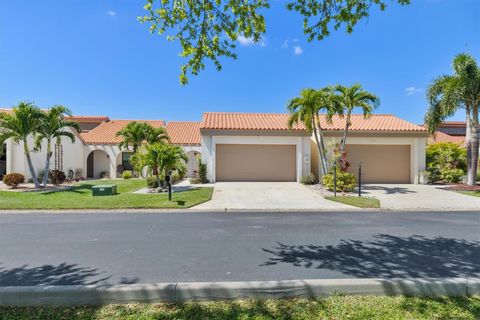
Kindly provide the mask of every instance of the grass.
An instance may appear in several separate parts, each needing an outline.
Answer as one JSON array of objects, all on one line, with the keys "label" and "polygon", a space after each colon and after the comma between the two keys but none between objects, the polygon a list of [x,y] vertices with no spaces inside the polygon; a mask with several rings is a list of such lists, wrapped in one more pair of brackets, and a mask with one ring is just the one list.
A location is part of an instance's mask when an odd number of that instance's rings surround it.
[{"label": "grass", "polygon": [[[202,188],[174,193],[170,202],[167,194],[134,194],[131,192],[147,186],[144,179],[130,179],[128,180],[119,179],[115,180],[94,180],[81,183],[75,186],[70,190],[58,192],[18,192],[0,191],[0,209],[114,209],[137,208],[188,208],[206,201],[210,200],[213,192],[213,188]],[[117,184],[117,190],[118,194],[113,196],[98,196],[94,197],[90,194],[92,186],[100,184],[108,184],[111,183]]]},{"label": "grass", "polygon": [[480,191],[457,191],[460,193],[472,196],[479,197],[480,197]]},{"label": "grass", "polygon": [[326,197],[326,199],[333,201],[339,202],[344,204],[362,208],[380,208],[380,201],[377,199],[370,197],[345,196],[339,196],[335,197],[331,196],[330,197]]},{"label": "grass", "polygon": [[325,299],[314,300],[304,299],[280,300],[251,300],[224,302],[189,303],[181,304],[150,304],[110,305],[102,307],[34,307],[28,308],[6,307],[0,308],[0,320],[25,320],[29,319],[46,320],[70,319],[75,320],[113,320],[140,319],[144,320],[163,319],[256,319],[260,320],[273,319],[315,319],[332,320],[349,319],[364,320],[438,319],[480,319],[480,296],[466,298],[462,297],[452,298],[443,297],[435,298],[421,298],[397,296],[393,297],[353,296],[335,296]]}]

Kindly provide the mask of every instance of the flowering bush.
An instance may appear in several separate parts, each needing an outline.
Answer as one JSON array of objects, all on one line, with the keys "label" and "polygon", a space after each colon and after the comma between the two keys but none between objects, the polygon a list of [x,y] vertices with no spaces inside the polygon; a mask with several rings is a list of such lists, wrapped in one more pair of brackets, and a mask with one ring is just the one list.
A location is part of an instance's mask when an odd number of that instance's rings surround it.
[{"label": "flowering bush", "polygon": [[[337,170],[336,176],[337,180],[337,191],[342,192],[351,192],[355,189],[356,183],[356,178],[354,174]],[[333,173],[323,175],[322,180],[323,184],[328,190],[333,191],[334,189],[334,177]]]}]

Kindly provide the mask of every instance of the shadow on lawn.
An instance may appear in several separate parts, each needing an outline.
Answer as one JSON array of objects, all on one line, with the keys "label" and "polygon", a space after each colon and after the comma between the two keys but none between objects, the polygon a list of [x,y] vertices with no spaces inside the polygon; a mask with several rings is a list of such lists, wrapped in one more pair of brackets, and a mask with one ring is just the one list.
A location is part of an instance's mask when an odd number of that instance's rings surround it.
[{"label": "shadow on lawn", "polygon": [[[90,285],[104,282],[110,278],[110,276],[102,276],[103,272],[99,272],[97,269],[80,267],[76,264],[61,263],[57,265],[45,265],[37,267],[30,267],[26,265],[19,267],[8,269],[4,267],[0,267],[0,286],[24,286],[59,285]],[[129,280],[128,284],[137,280]],[[126,284],[128,279],[125,279]]]},{"label": "shadow on lawn", "polygon": [[480,277],[480,242],[441,237],[429,238],[417,235],[409,237],[400,237],[383,234],[377,234],[372,241],[348,240],[341,240],[339,244],[335,245],[320,246],[311,244],[307,245],[290,245],[279,243],[271,249],[262,248],[263,251],[271,255],[261,266],[269,266],[286,263],[298,267],[335,270],[347,275],[363,278],[379,277],[383,278],[456,277]]}]

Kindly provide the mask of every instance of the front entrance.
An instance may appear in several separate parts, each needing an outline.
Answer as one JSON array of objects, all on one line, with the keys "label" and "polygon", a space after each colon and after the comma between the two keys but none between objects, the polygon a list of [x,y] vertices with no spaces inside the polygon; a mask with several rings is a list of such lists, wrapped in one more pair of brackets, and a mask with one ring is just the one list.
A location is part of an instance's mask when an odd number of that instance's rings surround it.
[{"label": "front entrance", "polygon": [[99,178],[109,177],[111,171],[110,169],[111,165],[111,161],[109,155],[105,151],[101,150],[94,150],[88,155],[87,160],[87,178],[91,179],[94,178],[96,179]]},{"label": "front entrance", "polygon": [[88,155],[87,162],[87,178],[91,179],[94,178],[94,152],[92,152]]},{"label": "front entrance", "polygon": [[269,182],[292,182],[296,181],[296,145],[263,145],[241,144],[216,144],[216,181],[226,181]]}]

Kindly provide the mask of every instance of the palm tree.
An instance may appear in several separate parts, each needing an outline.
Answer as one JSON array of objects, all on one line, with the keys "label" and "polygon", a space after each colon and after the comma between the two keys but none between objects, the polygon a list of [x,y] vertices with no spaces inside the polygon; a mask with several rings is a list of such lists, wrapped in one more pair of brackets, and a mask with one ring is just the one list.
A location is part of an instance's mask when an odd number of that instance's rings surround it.
[{"label": "palm tree", "polygon": [[71,111],[67,108],[58,104],[47,111],[42,113],[41,123],[36,133],[36,148],[41,149],[42,142],[46,139],[46,159],[42,184],[45,187],[47,183],[48,179],[50,164],[52,153],[52,140],[55,139],[57,144],[61,144],[61,137],[68,137],[74,144],[75,140],[75,134],[70,131],[66,131],[65,128],[70,128],[80,132],[80,127],[78,123],[66,119],[66,116],[72,116]]},{"label": "palm tree", "polygon": [[327,115],[326,117],[327,121],[331,121],[332,116],[337,112],[332,102],[332,91],[330,87],[326,87],[319,90],[308,88],[301,91],[299,96],[291,99],[288,103],[287,108],[290,114],[288,122],[289,128],[292,128],[294,124],[301,122],[305,125],[306,129],[314,135],[318,150],[323,173],[323,174],[327,174],[329,168],[326,151],[323,133],[320,118],[320,112],[325,111]]},{"label": "palm tree", "polygon": [[351,114],[355,108],[361,108],[363,113],[364,118],[368,118],[373,112],[380,102],[379,98],[375,95],[369,92],[364,90],[360,84],[355,84],[349,87],[341,85],[336,85],[334,88],[335,93],[333,97],[333,100],[337,107],[338,115],[345,118],[345,125],[343,137],[340,146],[340,154],[344,153],[349,129],[351,126]]},{"label": "palm tree", "polygon": [[0,127],[2,130],[0,133],[0,145],[2,145],[6,140],[11,138],[16,143],[23,143],[24,154],[27,160],[29,170],[35,185],[35,188],[39,189],[39,184],[32,161],[28,141],[29,138],[36,134],[40,126],[43,115],[42,111],[32,103],[28,102],[22,102],[13,108],[13,114],[0,113]]},{"label": "palm tree", "polygon": [[429,102],[429,108],[425,115],[425,124],[430,133],[434,133],[440,124],[447,118],[453,115],[460,109],[465,109],[466,119],[467,169],[467,183],[470,185],[476,185],[476,179],[478,166],[479,146],[479,139],[477,131],[479,127],[480,85],[480,69],[474,58],[468,54],[463,53],[456,56],[453,62],[454,75],[443,75],[433,80],[427,91],[427,98]]},{"label": "palm tree", "polygon": [[122,136],[122,141],[119,145],[120,149],[124,148],[127,149],[131,146],[134,153],[138,151],[139,148],[146,139],[147,137],[147,133],[149,129],[150,125],[146,123],[133,121],[123,128],[116,133],[116,136]]},{"label": "palm tree", "polygon": [[184,173],[186,169],[185,163],[188,162],[188,158],[182,148],[178,146],[167,144],[155,143],[157,144],[147,145],[146,150],[145,159],[145,163],[149,166],[152,171],[152,174],[156,176],[159,183],[160,181],[160,176],[165,177],[170,170],[177,169],[180,173]]},{"label": "palm tree", "polygon": [[145,140],[147,144],[162,143],[170,141],[166,131],[165,127],[160,127],[156,128],[152,126],[149,125],[146,129],[146,135]]}]

